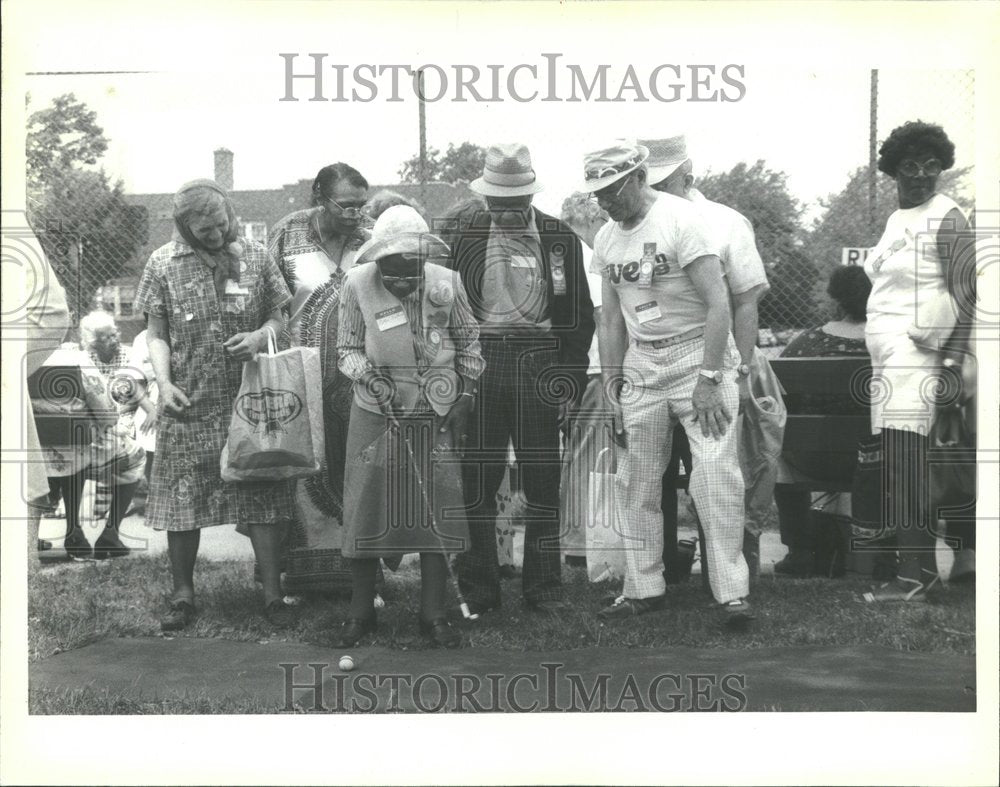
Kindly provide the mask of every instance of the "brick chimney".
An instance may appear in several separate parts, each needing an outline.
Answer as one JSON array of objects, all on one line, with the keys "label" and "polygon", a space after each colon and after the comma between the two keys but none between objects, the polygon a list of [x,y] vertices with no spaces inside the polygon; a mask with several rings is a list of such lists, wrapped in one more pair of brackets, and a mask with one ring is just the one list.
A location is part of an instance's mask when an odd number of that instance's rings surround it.
[{"label": "brick chimney", "polygon": [[228,192],[233,190],[234,185],[233,174],[233,152],[225,148],[220,148],[214,151],[214,179],[219,186]]}]

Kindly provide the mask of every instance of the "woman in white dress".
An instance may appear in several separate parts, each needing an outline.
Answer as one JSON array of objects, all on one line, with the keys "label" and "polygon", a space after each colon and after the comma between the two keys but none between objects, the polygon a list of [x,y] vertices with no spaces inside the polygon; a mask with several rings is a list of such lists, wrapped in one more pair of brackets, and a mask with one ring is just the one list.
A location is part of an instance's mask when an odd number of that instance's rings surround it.
[{"label": "woman in white dress", "polygon": [[968,356],[968,337],[975,301],[975,257],[965,214],[953,199],[936,191],[939,174],[954,165],[954,146],[941,127],[916,121],[897,127],[880,148],[878,168],[895,180],[900,208],[889,217],[884,234],[865,262],[865,271],[872,281],[865,336],[873,367],[872,434],[881,434],[888,488],[885,493],[887,525],[896,527],[900,555],[897,579],[863,595],[867,602],[921,601],[938,581],[934,546],[936,523],[928,493],[927,436],[939,408],[962,401],[962,365]]}]

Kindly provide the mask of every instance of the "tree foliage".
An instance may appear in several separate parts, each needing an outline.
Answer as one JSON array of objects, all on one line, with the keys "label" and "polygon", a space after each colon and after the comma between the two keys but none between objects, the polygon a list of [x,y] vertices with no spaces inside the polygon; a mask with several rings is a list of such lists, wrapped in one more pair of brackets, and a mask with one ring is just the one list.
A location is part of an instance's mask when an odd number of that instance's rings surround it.
[{"label": "tree foliage", "polygon": [[72,310],[77,317],[91,308],[96,290],[126,270],[137,252],[148,240],[148,227],[145,209],[126,202],[121,181],[112,183],[103,171],[92,169],[107,148],[107,141],[93,111],[69,94],[55,99],[51,106],[33,113],[28,120],[27,159],[30,221],[67,295]]},{"label": "tree foliage", "polygon": [[761,301],[759,308],[761,326],[775,328],[804,327],[814,324],[816,307],[814,289],[818,274],[816,267],[803,251],[802,208],[788,190],[786,174],[768,169],[763,159],[751,165],[741,162],[728,172],[704,174],[695,184],[708,199],[727,205],[747,217],[753,226],[758,249],[766,268],[771,288]]},{"label": "tree foliage", "polygon": [[436,181],[450,183],[461,181],[469,182],[479,177],[483,171],[486,153],[485,149],[470,142],[464,142],[459,145],[449,144],[447,151],[442,155],[438,149],[432,147],[427,150],[425,168],[422,174],[419,154],[405,161],[398,172],[403,183],[415,183]]},{"label": "tree foliage", "polygon": [[75,98],[74,94],[65,94],[54,99],[52,105],[31,114],[28,119],[26,144],[27,174],[29,185],[36,186],[49,182],[63,171],[83,165],[90,166],[96,165],[107,149],[108,142],[96,120],[97,114]]}]

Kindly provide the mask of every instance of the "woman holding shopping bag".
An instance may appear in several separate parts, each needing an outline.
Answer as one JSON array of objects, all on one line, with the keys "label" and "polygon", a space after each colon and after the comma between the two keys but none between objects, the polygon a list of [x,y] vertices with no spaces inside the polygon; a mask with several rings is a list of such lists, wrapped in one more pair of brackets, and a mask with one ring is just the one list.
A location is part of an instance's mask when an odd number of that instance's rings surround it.
[{"label": "woman holding shopping bag", "polygon": [[236,213],[225,191],[211,180],[196,180],[181,187],[174,197],[175,238],[152,253],[144,271],[136,295],[136,308],[148,314],[148,347],[159,390],[159,414],[146,522],[156,529],[166,530],[174,590],[160,624],[164,630],[182,629],[196,617],[194,575],[201,528],[232,523],[249,536],[262,573],[265,615],[272,625],[283,626],[293,623],[295,614],[282,600],[279,577],[280,528],[286,524],[294,502],[291,482],[225,483],[220,476],[220,460],[245,362],[267,346],[266,328],[280,333],[284,324],[280,308],[291,299],[286,284],[261,244],[240,240]]},{"label": "woman holding shopping bag", "polygon": [[288,531],[284,553],[285,590],[290,593],[344,591],[350,587],[350,577],[341,555],[343,504],[344,455],[352,396],[351,381],[339,371],[336,347],[340,295],[346,273],[355,265],[359,248],[371,235],[362,225],[366,218],[362,211],[368,199],[368,183],[361,173],[346,163],[340,162],[323,167],[317,174],[312,186],[312,207],[297,211],[281,219],[269,233],[268,250],[292,293],[289,309],[288,337],[293,347],[318,347],[321,361],[325,455],[321,472],[297,483],[294,521]]},{"label": "woman holding shopping bag", "polygon": [[456,451],[464,437],[478,379],[484,367],[478,340],[478,326],[457,274],[427,260],[429,256],[446,259],[449,251],[441,239],[429,234],[427,224],[413,208],[398,205],[385,211],[375,224],[372,240],[361,251],[360,264],[347,274],[341,296],[338,348],[341,371],[355,382],[347,444],[343,554],[351,560],[353,588],[349,617],[339,634],[338,647],[351,647],[377,627],[374,606],[377,559],[419,551],[421,567],[420,633],[434,645],[458,648],[462,639],[444,617],[449,553],[465,551],[469,539]]}]

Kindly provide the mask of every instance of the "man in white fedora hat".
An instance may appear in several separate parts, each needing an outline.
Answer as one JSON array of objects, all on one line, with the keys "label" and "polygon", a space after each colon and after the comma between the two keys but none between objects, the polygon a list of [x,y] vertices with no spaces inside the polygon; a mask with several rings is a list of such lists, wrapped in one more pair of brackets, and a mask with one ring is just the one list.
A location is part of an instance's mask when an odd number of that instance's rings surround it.
[{"label": "man in white fedora hat", "polygon": [[741,552],[743,531],[743,480],[738,462],[736,432],[731,423],[738,409],[736,370],[739,359],[730,330],[729,302],[716,245],[699,211],[688,201],[653,191],[647,181],[648,148],[628,140],[618,140],[585,156],[583,190],[592,192],[612,219],[596,235],[592,270],[602,276],[602,309],[599,327],[601,364],[616,430],[629,447],[617,477],[627,567],[623,595],[599,614],[604,620],[626,617],[664,608],[665,596],[662,553],[661,480],[670,457],[673,429],[678,421],[686,430],[695,460],[689,488],[705,529],[712,594],[734,624],[750,619],[748,568]]},{"label": "man in white fedora hat", "polygon": [[470,531],[470,550],[458,557],[459,582],[471,609],[481,612],[500,606],[500,577],[495,534],[496,494],[503,478],[509,441],[523,469],[523,489],[529,506],[525,536],[522,593],[529,608],[550,612],[563,611],[559,536],[560,420],[582,395],[587,383],[588,352],[594,330],[593,308],[583,264],[580,241],[566,225],[532,207],[532,196],[541,190],[525,144],[495,144],[487,150],[483,175],[469,187],[485,197],[488,208],[453,242],[451,266],[459,272],[479,325],[486,370],[479,382],[477,406],[466,446],[463,477]]},{"label": "man in white fedora hat", "polygon": [[[732,208],[706,199],[694,185],[693,169],[684,134],[661,139],[640,140],[649,150],[649,183],[654,190],[683,198],[693,203],[700,211],[719,246],[719,255],[730,296],[734,338],[740,357],[737,373],[742,411],[751,394],[751,387],[757,388],[772,376],[767,359],[757,347],[758,325],[758,302],[769,289],[766,272],[756,245],[752,224],[747,218]],[[755,553],[761,525],[757,512],[770,508],[777,468],[775,461],[767,473],[754,474],[756,482],[748,494],[746,548]],[[665,477],[664,492],[665,553],[670,552],[671,542],[676,545],[676,480],[679,462],[672,462]],[[684,463],[690,468],[690,453],[687,449]],[[750,426],[760,423],[752,420]]]}]

